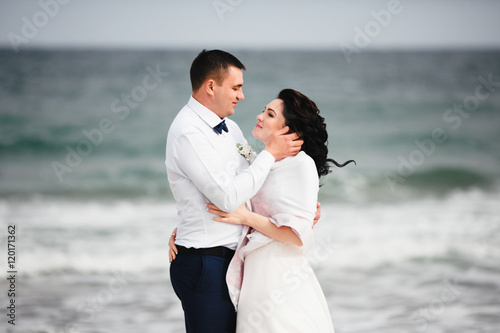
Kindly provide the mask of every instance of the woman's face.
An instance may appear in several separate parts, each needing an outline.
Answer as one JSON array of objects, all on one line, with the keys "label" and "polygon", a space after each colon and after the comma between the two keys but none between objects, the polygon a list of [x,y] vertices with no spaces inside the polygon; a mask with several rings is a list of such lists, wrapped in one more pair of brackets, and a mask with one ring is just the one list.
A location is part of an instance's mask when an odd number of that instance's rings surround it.
[{"label": "woman's face", "polygon": [[256,117],[258,121],[253,130],[252,133],[253,136],[261,141],[266,144],[269,139],[274,132],[281,129],[285,126],[285,119],[283,115],[284,102],[280,99],[275,99],[268,104],[263,112]]}]

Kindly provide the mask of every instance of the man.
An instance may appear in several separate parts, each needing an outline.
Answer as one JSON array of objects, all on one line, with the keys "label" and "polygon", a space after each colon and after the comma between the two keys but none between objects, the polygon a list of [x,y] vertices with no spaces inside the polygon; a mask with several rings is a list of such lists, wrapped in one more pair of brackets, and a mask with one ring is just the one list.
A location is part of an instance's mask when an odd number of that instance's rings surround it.
[{"label": "man", "polygon": [[239,101],[245,98],[242,90],[244,65],[233,55],[219,50],[203,50],[192,63],[190,73],[192,96],[173,121],[168,133],[166,151],[166,165],[169,184],[176,201],[179,219],[175,241],[178,253],[170,268],[171,283],[182,304],[187,332],[219,333],[235,331],[236,313],[229,297],[225,280],[226,271],[241,234],[241,226],[215,222],[204,206],[210,202],[225,211],[233,211],[256,194],[260,188],[274,162],[299,153],[302,142],[295,133],[287,134],[287,127],[275,135],[251,165],[238,153],[237,144],[247,143],[237,123],[225,118],[232,115]]}]

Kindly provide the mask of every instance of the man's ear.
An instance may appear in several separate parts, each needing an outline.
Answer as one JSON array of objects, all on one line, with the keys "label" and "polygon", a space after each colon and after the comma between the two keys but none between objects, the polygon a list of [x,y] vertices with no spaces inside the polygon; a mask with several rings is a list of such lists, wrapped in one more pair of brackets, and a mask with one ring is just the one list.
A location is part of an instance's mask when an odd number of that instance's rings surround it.
[{"label": "man's ear", "polygon": [[212,95],[214,94],[214,90],[215,82],[213,79],[210,79],[205,82],[205,89],[207,94]]}]

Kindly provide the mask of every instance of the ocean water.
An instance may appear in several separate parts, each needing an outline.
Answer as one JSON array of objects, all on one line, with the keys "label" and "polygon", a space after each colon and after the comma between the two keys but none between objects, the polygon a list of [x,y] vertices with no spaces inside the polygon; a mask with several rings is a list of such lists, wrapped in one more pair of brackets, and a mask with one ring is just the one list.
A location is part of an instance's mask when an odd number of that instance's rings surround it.
[{"label": "ocean water", "polygon": [[[257,151],[263,146],[250,136],[256,117],[283,87],[298,89],[316,102],[327,122],[330,156],[340,162],[354,158],[358,164],[335,170],[321,181],[322,218],[315,228],[317,245],[308,255],[326,295],[337,332],[499,332],[500,315],[500,52],[361,52],[348,64],[342,53],[293,51],[237,51],[231,51],[246,65],[244,97],[233,116]],[[198,51],[23,51],[18,54],[0,50],[0,222],[1,266],[6,278],[15,269],[15,326],[8,324],[11,280],[0,279],[1,332],[184,332],[181,306],[170,285],[167,241],[177,217],[164,166],[165,138],[172,119],[190,97],[189,67]],[[13,270],[8,265],[9,226],[15,226],[15,261]]]}]

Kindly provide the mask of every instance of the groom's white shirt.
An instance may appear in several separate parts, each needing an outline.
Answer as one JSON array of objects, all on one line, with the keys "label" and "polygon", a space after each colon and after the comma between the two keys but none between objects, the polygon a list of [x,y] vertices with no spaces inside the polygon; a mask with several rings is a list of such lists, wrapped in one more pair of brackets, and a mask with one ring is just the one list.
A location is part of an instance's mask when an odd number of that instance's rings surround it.
[{"label": "groom's white shirt", "polygon": [[212,128],[222,121],[217,115],[204,106],[191,96],[186,106],[182,108],[172,123],[168,133],[166,149],[166,168],[171,190],[177,203],[177,209],[180,220],[177,227],[176,244],[187,247],[202,248],[221,246],[235,249],[241,233],[241,226],[212,221],[213,216],[206,211],[205,204],[211,202],[225,211],[233,211],[256,194],[264,182],[275,159],[268,151],[262,151],[251,165],[237,151],[237,144],[247,142],[237,124],[228,118],[225,119],[229,132],[216,133]]}]

